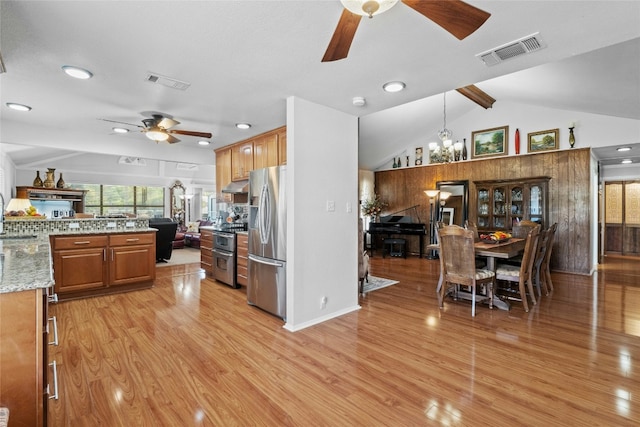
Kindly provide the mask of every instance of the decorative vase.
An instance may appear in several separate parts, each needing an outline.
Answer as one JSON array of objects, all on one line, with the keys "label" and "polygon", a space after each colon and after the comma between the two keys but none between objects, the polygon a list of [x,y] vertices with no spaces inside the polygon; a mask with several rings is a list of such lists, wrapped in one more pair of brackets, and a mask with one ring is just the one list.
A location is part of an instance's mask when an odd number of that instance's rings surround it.
[{"label": "decorative vase", "polygon": [[56,184],[56,187],[59,188],[64,188],[65,184],[62,173],[60,173],[59,179]]},{"label": "decorative vase", "polygon": [[47,188],[54,188],[55,186],[55,169],[53,168],[49,168],[46,172],[46,177],[44,183],[44,187]]},{"label": "decorative vase", "polygon": [[463,138],[462,158],[463,160],[467,160],[467,153],[466,142],[466,138]]},{"label": "decorative vase", "polygon": [[520,154],[520,138],[519,129],[516,129],[515,136],[515,151],[516,155]]},{"label": "decorative vase", "polygon": [[38,170],[36,173],[36,176],[33,182],[32,186],[35,187],[43,187],[43,182],[40,176],[40,172]]},{"label": "decorative vase", "polygon": [[574,148],[575,140],[575,136],[573,131],[574,127],[570,127],[569,130],[570,131],[569,135],[569,139],[570,147],[573,148]]}]

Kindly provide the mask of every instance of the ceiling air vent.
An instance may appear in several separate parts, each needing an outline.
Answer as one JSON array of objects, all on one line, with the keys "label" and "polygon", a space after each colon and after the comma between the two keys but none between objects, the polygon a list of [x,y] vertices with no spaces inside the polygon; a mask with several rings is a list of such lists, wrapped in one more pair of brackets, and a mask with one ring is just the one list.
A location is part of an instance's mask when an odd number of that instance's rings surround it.
[{"label": "ceiling air vent", "polygon": [[482,53],[475,56],[480,59],[488,66],[492,66],[509,59],[536,51],[546,47],[546,46],[539,36],[539,33],[533,34]]},{"label": "ceiling air vent", "polygon": [[184,91],[190,87],[190,83],[182,81],[172,78],[164,76],[154,73],[150,73],[146,76],[145,80],[149,82],[162,85],[171,88]]},{"label": "ceiling air vent", "polygon": [[131,157],[121,156],[118,161],[119,164],[131,165],[136,166],[146,166],[146,160],[141,158],[135,157]]}]

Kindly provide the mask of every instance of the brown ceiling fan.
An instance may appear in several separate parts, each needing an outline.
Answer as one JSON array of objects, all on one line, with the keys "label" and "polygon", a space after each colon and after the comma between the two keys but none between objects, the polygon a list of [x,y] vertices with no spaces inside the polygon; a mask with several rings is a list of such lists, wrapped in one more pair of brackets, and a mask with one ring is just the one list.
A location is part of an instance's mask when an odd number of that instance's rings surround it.
[{"label": "brown ceiling fan", "polygon": [[[489,18],[490,14],[460,0],[400,0],[405,4],[437,24],[460,40],[464,39],[475,31]],[[322,61],[327,62],[346,58],[362,16],[366,16],[370,18],[387,10],[394,6],[399,0],[340,0],[345,7]]]},{"label": "brown ceiling fan", "polygon": [[200,132],[184,130],[172,129],[171,128],[181,123],[165,115],[155,113],[149,118],[143,119],[142,122],[144,126],[106,119],[99,119],[108,122],[123,124],[140,128],[143,133],[150,139],[159,142],[165,141],[171,144],[181,141],[172,135],[180,135],[193,136],[201,138],[211,138],[213,134],[206,132]]}]

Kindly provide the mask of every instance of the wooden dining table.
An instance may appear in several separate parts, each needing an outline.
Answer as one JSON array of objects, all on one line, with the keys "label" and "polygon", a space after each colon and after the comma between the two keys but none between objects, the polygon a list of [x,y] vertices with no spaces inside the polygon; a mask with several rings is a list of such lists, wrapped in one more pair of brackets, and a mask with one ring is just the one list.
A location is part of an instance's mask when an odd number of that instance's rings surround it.
[{"label": "wooden dining table", "polygon": [[[480,241],[475,243],[474,246],[476,256],[482,256],[487,258],[487,269],[495,272],[496,268],[496,259],[507,259],[515,257],[522,253],[525,247],[526,239],[520,238],[511,238],[503,242],[493,243]],[[494,291],[493,305],[503,310],[509,310],[509,304],[496,296]],[[443,271],[441,269],[437,287],[437,294],[440,295],[441,288],[443,285]],[[439,250],[439,245],[435,244],[427,245],[428,250]]]}]

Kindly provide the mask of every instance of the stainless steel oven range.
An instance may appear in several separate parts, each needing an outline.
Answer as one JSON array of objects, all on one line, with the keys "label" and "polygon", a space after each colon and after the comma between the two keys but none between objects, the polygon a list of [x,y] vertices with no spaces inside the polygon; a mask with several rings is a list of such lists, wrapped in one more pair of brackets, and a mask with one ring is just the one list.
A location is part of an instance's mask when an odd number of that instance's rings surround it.
[{"label": "stainless steel oven range", "polygon": [[234,288],[238,288],[236,277],[236,234],[232,231],[221,231],[215,230],[213,233],[213,266],[214,278],[218,281],[226,284]]}]

